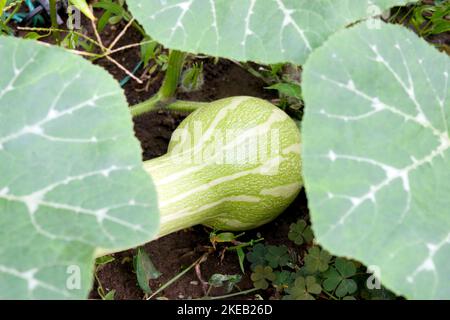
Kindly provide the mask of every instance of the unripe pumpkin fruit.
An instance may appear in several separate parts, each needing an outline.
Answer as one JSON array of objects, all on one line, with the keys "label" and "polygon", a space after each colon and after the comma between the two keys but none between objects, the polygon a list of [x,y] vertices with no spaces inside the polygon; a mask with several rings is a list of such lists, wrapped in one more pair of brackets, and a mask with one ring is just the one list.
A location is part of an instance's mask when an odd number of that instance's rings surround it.
[{"label": "unripe pumpkin fruit", "polygon": [[202,224],[220,230],[238,231],[255,228],[271,221],[286,209],[298,194],[303,185],[301,174],[300,145],[300,133],[294,121],[283,111],[265,100],[252,97],[233,97],[216,101],[198,109],[188,116],[175,131],[169,144],[167,155],[144,162],[144,168],[151,176],[157,190],[161,224],[159,237],[197,224]]}]

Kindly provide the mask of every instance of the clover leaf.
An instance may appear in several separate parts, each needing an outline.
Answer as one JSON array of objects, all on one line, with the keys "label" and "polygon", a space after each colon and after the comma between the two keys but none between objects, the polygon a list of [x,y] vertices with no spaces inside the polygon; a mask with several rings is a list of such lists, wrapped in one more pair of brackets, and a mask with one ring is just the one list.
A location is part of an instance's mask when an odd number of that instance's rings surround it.
[{"label": "clover leaf", "polygon": [[335,291],[336,296],[340,297],[344,297],[348,294],[353,294],[357,289],[357,285],[355,281],[350,278],[356,274],[356,268],[353,262],[342,258],[337,258],[335,262],[335,266],[330,268],[324,275],[325,279],[323,283],[324,289],[330,292]]},{"label": "clover leaf", "polygon": [[267,248],[267,252],[265,256],[266,261],[268,262],[269,266],[273,268],[282,267],[288,265],[291,259],[288,250],[288,248],[284,245],[280,246],[268,246]]},{"label": "clover leaf", "polygon": [[255,270],[256,266],[266,266],[267,264],[265,257],[268,251],[266,246],[260,243],[253,246],[252,250],[248,252],[246,256],[248,261],[251,263],[251,270]]},{"label": "clover leaf", "polygon": [[289,240],[293,241],[294,243],[298,245],[302,245],[304,243],[310,243],[313,239],[313,233],[311,227],[307,225],[306,221],[302,219],[297,221],[297,222],[290,225],[290,229],[288,235]]},{"label": "clover leaf", "polygon": [[293,285],[296,278],[296,274],[285,270],[281,271],[277,271],[273,273],[276,275],[276,279],[273,282],[274,287],[275,287],[280,291],[282,291],[286,289],[291,287]]},{"label": "clover leaf", "polygon": [[264,266],[260,265],[256,266],[254,271],[251,275],[251,280],[253,281],[254,285],[255,288],[264,290],[268,288],[269,284],[269,282],[275,281],[276,277],[276,276],[273,272],[272,268],[268,266],[264,267]]},{"label": "clover leaf", "polygon": [[331,260],[332,256],[326,251],[317,246],[316,246],[309,249],[308,254],[304,257],[305,269],[308,273],[324,272],[329,268],[329,264]]},{"label": "clover leaf", "polygon": [[288,294],[282,299],[287,300],[313,300],[316,298],[311,294],[319,294],[322,292],[322,288],[318,282],[317,284],[317,279],[313,276],[308,276],[306,277],[299,277],[295,280],[294,285],[292,288],[287,289]]}]

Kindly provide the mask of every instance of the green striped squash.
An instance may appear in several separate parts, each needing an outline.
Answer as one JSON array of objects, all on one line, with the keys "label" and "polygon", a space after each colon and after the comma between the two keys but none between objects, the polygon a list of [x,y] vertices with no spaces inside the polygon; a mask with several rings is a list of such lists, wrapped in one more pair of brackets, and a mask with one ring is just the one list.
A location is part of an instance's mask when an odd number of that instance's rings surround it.
[{"label": "green striped squash", "polygon": [[216,101],[195,111],[184,120],[173,134],[167,154],[144,163],[144,167],[151,176],[156,186],[161,217],[160,236],[198,224],[203,224],[217,229],[234,231],[251,229],[267,223],[282,213],[298,194],[302,186],[300,152],[300,133],[294,121],[284,112],[267,101],[251,97],[233,97]]}]

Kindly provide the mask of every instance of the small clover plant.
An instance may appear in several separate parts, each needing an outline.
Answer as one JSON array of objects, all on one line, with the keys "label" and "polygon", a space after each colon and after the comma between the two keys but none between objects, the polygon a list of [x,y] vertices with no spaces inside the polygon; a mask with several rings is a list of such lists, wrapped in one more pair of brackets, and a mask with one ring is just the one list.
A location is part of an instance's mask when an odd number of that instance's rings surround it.
[{"label": "small clover plant", "polygon": [[322,290],[321,284],[317,283],[317,279],[313,276],[309,276],[305,277],[299,276],[301,277],[296,278],[293,286],[287,289],[287,295],[282,299],[289,300],[313,300],[316,298],[313,296],[320,294]]},{"label": "small clover plant", "polygon": [[302,219],[301,219],[297,221],[297,222],[290,225],[290,229],[288,234],[288,238],[296,244],[301,245],[305,243],[311,243],[314,237],[311,227],[307,225],[306,221]]},{"label": "small clover plant", "polygon": [[305,270],[310,273],[323,272],[328,270],[332,257],[327,251],[317,246],[314,246],[309,249],[307,254],[304,258]]},{"label": "small clover plant", "polygon": [[264,244],[258,243],[248,252],[246,256],[248,261],[251,263],[251,269],[254,270],[258,266],[267,266],[268,264],[266,260],[266,256],[268,253],[268,249]]},{"label": "small clover plant", "polygon": [[282,271],[275,271],[276,278],[272,283],[275,288],[279,291],[283,291],[286,289],[291,287],[295,280],[295,273],[290,271],[284,270]]},{"label": "small clover plant", "polygon": [[267,252],[265,256],[265,259],[270,267],[274,268],[287,266],[291,260],[291,258],[289,254],[288,249],[285,245],[281,245],[283,246],[268,246],[267,248]]},{"label": "small clover plant", "polygon": [[272,268],[268,266],[264,267],[264,266],[259,265],[254,268],[254,272],[251,275],[251,279],[254,283],[254,287],[258,289],[267,289],[269,286],[269,281],[271,282],[276,280],[276,276],[274,273]]},{"label": "small clover plant", "polygon": [[334,292],[337,297],[345,297],[346,295],[350,295],[356,292],[357,288],[357,283],[351,277],[355,276],[356,272],[356,268],[353,262],[342,258],[336,258],[335,262],[333,267],[329,268],[323,275],[325,279],[323,283],[323,288],[330,292]]}]

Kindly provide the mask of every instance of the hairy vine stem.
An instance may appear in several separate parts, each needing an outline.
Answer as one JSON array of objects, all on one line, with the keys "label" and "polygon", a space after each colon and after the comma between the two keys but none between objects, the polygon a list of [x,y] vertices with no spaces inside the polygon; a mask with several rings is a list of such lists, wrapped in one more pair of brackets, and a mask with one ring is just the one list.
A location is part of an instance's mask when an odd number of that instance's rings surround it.
[{"label": "hairy vine stem", "polygon": [[[50,0],[49,3],[50,8],[50,12],[51,24],[52,28],[56,29],[58,28],[57,17],[56,0]],[[59,44],[60,42],[60,36],[59,32],[54,32],[54,35],[56,43]]]},{"label": "hairy vine stem", "polygon": [[157,93],[149,99],[131,107],[131,113],[134,118],[147,112],[161,108],[176,111],[187,112],[191,112],[207,104],[203,102],[179,101],[174,99],[175,94],[178,87],[179,80],[185,63],[186,53],[175,50],[172,50],[169,55],[168,67],[161,87]]}]

